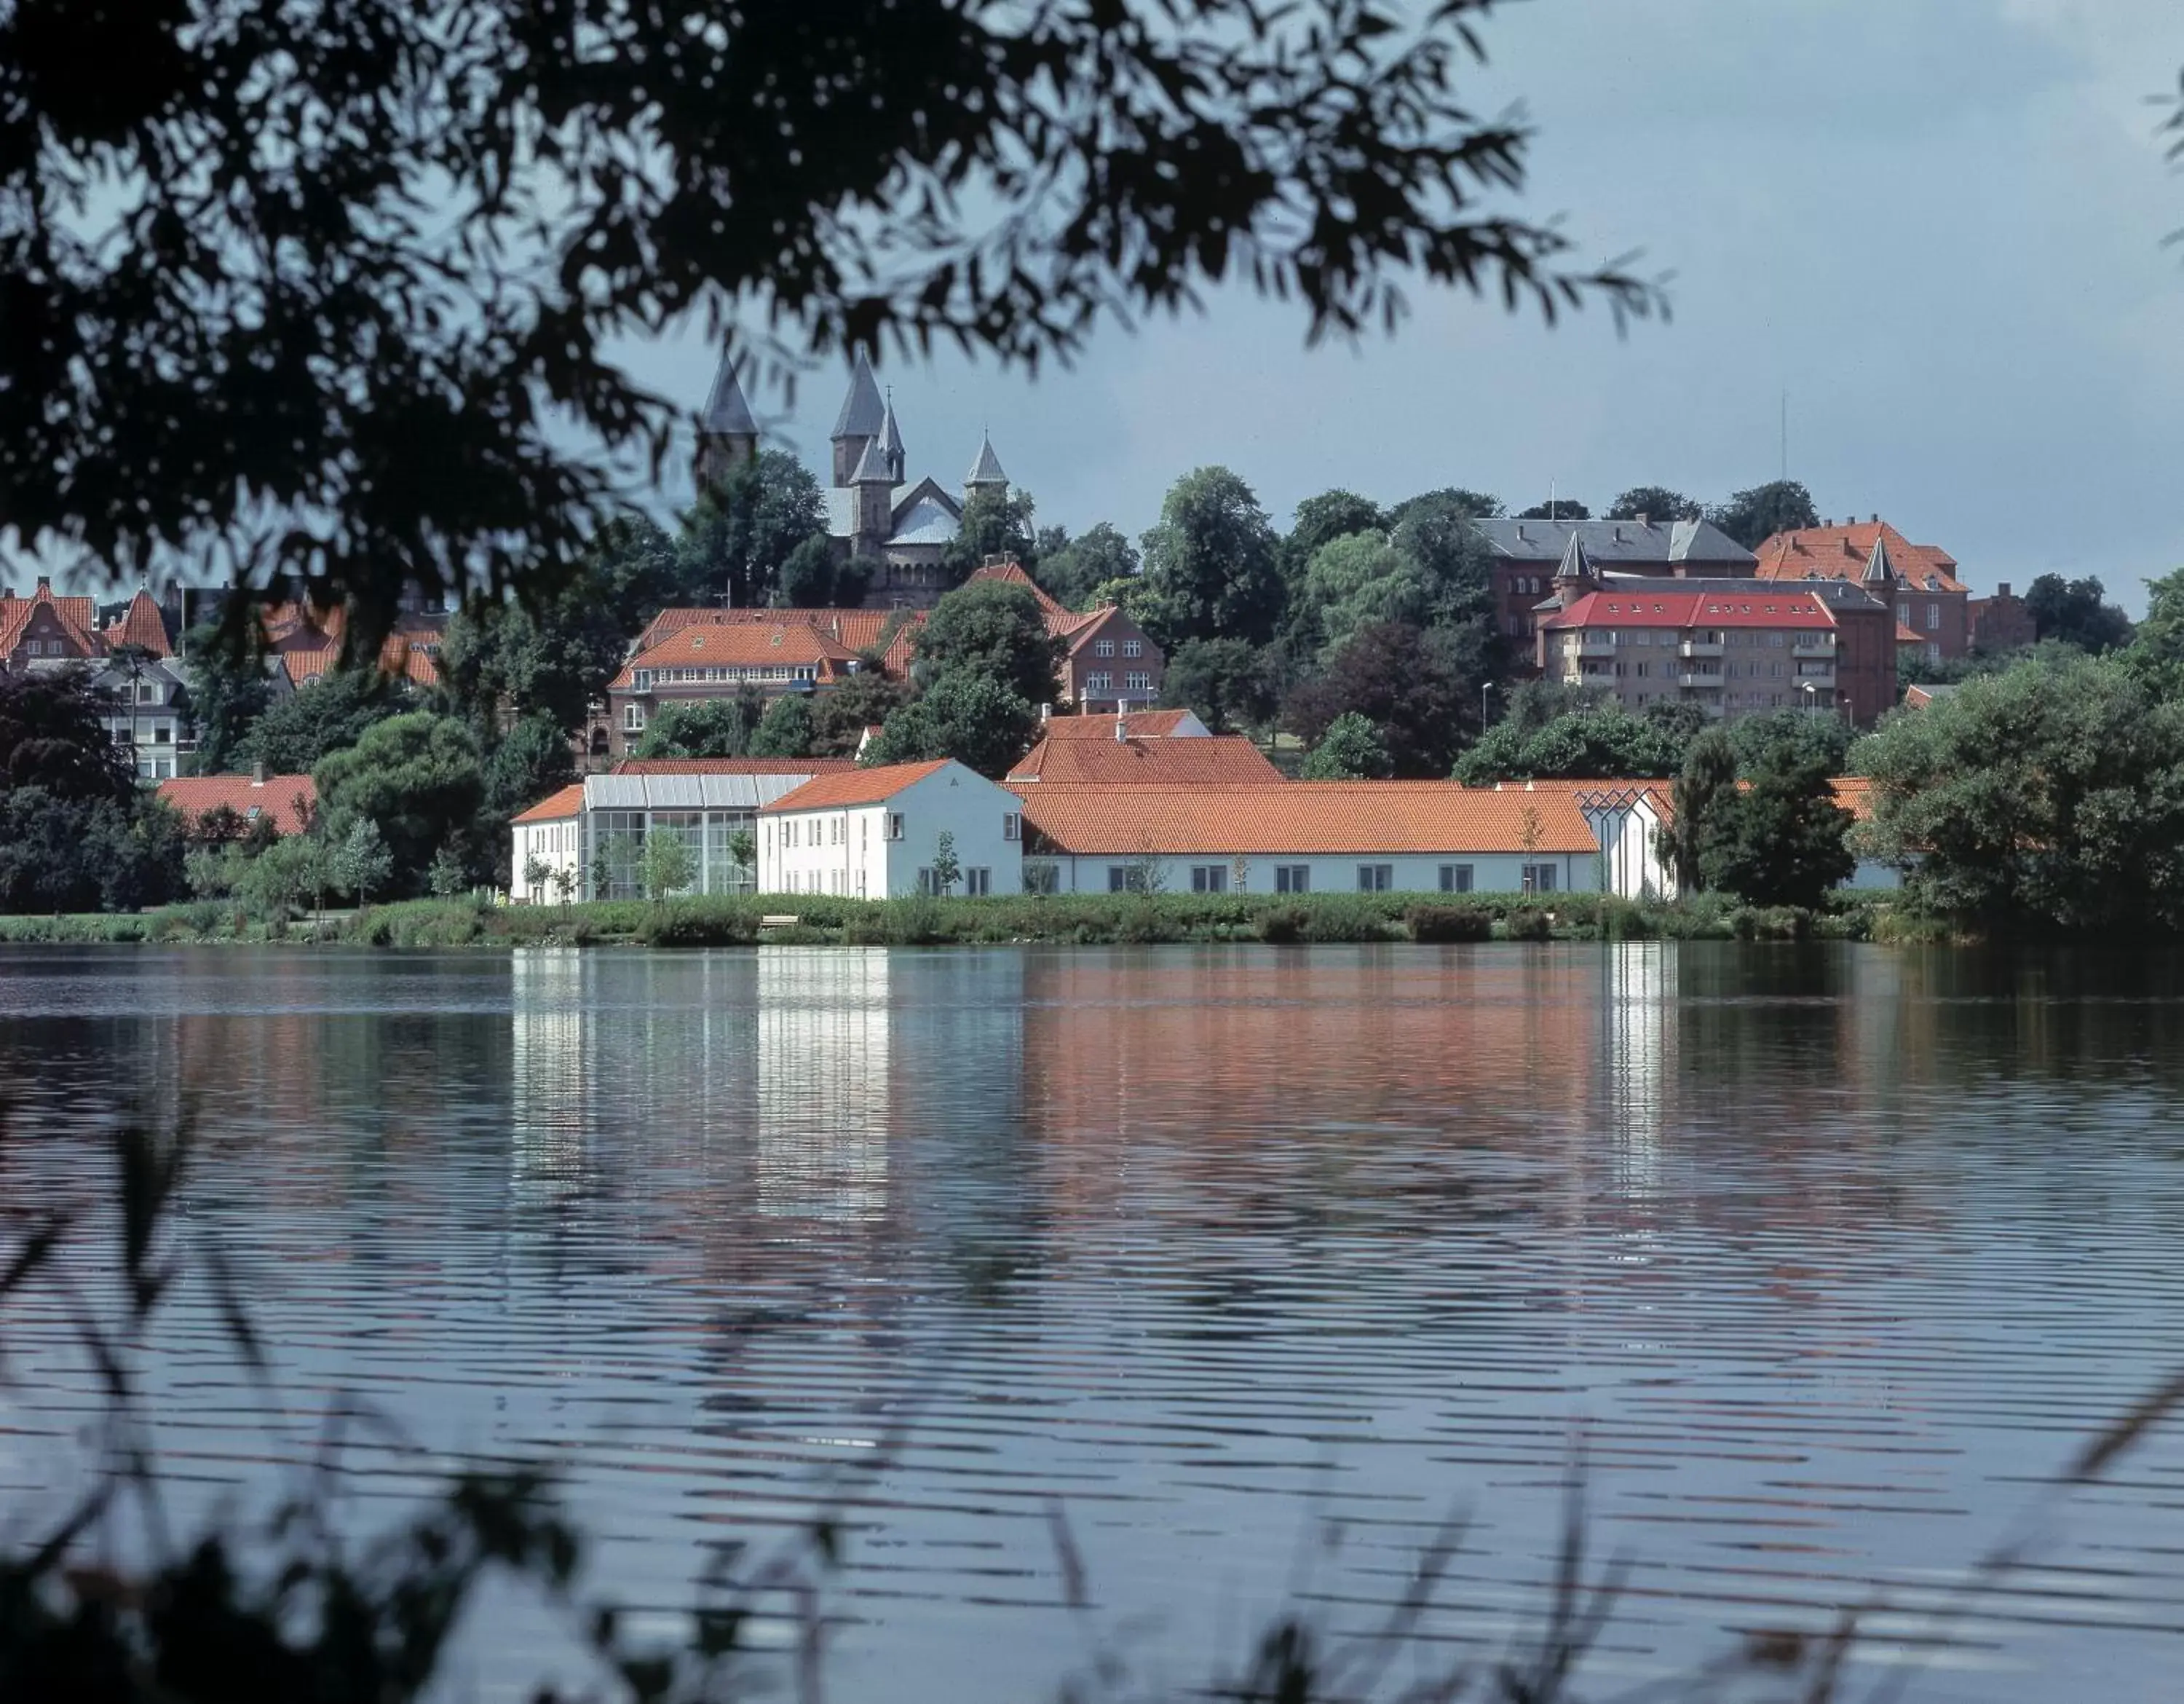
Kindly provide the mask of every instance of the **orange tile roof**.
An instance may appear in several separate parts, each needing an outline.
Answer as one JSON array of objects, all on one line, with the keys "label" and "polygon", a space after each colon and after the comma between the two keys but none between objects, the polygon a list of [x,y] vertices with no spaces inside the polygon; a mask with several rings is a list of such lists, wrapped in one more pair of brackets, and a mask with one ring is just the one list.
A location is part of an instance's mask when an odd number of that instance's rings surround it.
[{"label": "orange tile roof", "polygon": [[1186,739],[1115,740],[1112,736],[1103,740],[1077,738],[1043,739],[1010,771],[1007,779],[1054,785],[1171,784],[1175,785],[1268,784],[1288,779],[1248,739],[1237,735]]},{"label": "orange tile roof", "polygon": [[1021,585],[1031,592],[1040,606],[1043,614],[1067,616],[1072,614],[1036,583],[1031,575],[1015,560],[1001,563],[978,567],[967,577],[966,584],[978,581]]},{"label": "orange tile roof", "polygon": [[567,819],[577,816],[583,807],[584,788],[582,783],[575,783],[562,788],[510,819],[515,824]]},{"label": "orange tile roof", "polygon": [[1838,807],[1849,812],[1859,822],[1871,821],[1875,814],[1872,780],[1865,777],[1838,777],[1831,779],[1830,784],[1835,802]]},{"label": "orange tile roof", "polygon": [[[1114,716],[1054,715],[1043,724],[1043,740],[1114,740]],[[1126,733],[1133,740],[1166,738],[1173,735],[1192,712],[1186,710],[1171,709],[1127,712],[1123,718]]]},{"label": "orange tile roof", "polygon": [[683,668],[736,668],[815,667],[819,680],[830,681],[847,674],[856,656],[852,650],[808,624],[776,621],[766,623],[693,623],[674,631],[627,662],[612,684],[615,690],[627,690],[633,687],[635,670]]},{"label": "orange tile roof", "polygon": [[821,775],[760,808],[761,813],[833,808],[882,802],[946,767],[950,760],[944,759],[914,763],[854,768],[848,772]]},{"label": "orange tile roof", "polygon": [[1496,792],[1440,781],[1296,781],[1280,785],[1168,786],[1056,786],[1045,783],[1017,785],[1027,821],[1064,852],[1075,855],[1313,854],[1326,855],[1502,852],[1529,849],[1543,854],[1594,853],[1598,844],[1571,796],[1560,792]]},{"label": "orange tile roof", "polygon": [[12,652],[21,640],[38,607],[48,607],[66,632],[88,656],[102,656],[107,647],[97,632],[94,600],[87,596],[57,596],[42,586],[31,596],[0,598],[0,657]]},{"label": "orange tile roof", "polygon": [[224,805],[249,823],[269,814],[276,831],[286,835],[306,830],[317,803],[315,784],[309,774],[270,775],[259,782],[248,774],[220,774],[167,779],[158,783],[157,795],[191,822]]},{"label": "orange tile roof", "polygon": [[1899,646],[1906,645],[1915,645],[1922,646],[1927,642],[1925,637],[1899,621],[1896,625],[1896,641]]},{"label": "orange tile roof", "polygon": [[140,589],[132,597],[120,619],[107,629],[105,636],[110,645],[138,648],[153,656],[164,657],[172,655],[162,612],[147,590]]},{"label": "orange tile roof", "polygon": [[1919,589],[1958,593],[1968,589],[1956,577],[1956,560],[1937,547],[1913,544],[1887,522],[1870,522],[1791,530],[1774,534],[1758,547],[1757,578],[1765,580],[1797,580],[1816,574],[1833,580],[1859,580],[1877,539],[1885,541],[1892,565],[1901,579]]},{"label": "orange tile roof", "polygon": [[807,607],[718,608],[701,606],[680,606],[661,610],[646,626],[634,649],[641,654],[687,628],[760,625],[802,625],[810,627],[851,651],[864,651],[877,643],[894,611]]},{"label": "orange tile roof", "polygon": [[[390,634],[382,645],[377,667],[382,674],[402,677],[423,688],[437,686],[441,678],[436,656],[400,634]],[[340,644],[334,642],[308,649],[293,649],[276,653],[280,665],[293,686],[299,687],[338,667],[341,656]]]},{"label": "orange tile roof", "polygon": [[733,775],[823,774],[855,769],[857,766],[853,758],[790,758],[734,757],[727,758],[624,758],[611,766],[611,774],[644,775]]}]

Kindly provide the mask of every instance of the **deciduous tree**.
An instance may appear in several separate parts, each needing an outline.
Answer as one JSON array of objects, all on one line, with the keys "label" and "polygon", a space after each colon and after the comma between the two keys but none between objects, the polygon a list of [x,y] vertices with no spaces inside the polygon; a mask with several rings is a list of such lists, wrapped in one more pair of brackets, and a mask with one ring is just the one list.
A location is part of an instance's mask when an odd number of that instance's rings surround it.
[{"label": "deciduous tree", "polygon": [[1277,538],[1254,492],[1240,478],[1223,467],[1200,467],[1175,483],[1164,501],[1160,522],[1142,538],[1145,604],[1132,612],[1167,651],[1194,639],[1234,638],[1260,645],[1273,637],[1284,601],[1277,561]]},{"label": "deciduous tree", "polygon": [[1655,522],[1702,519],[1702,506],[1685,494],[1668,488],[1640,486],[1621,493],[1607,508],[1605,517],[1611,520],[1635,520],[1642,516]]},{"label": "deciduous tree", "polygon": [[965,503],[957,533],[944,551],[943,565],[949,584],[960,586],[972,571],[994,556],[1011,556],[1029,572],[1039,561],[1034,501],[1030,494],[1018,488],[982,486],[971,492]]},{"label": "deciduous tree", "polygon": [[1110,581],[1134,579],[1140,570],[1140,556],[1124,534],[1110,523],[1102,522],[1055,549],[1042,549],[1034,577],[1050,595],[1072,609],[1096,607],[1098,591]]},{"label": "deciduous tree", "polygon": [[748,754],[754,757],[784,759],[810,756],[814,736],[814,716],[811,699],[802,693],[786,693],[776,698],[767,707],[750,737]]},{"label": "deciduous tree", "polygon": [[1825,759],[1787,740],[1766,749],[1745,788],[1717,794],[1702,816],[1697,860],[1705,888],[1736,893],[1755,905],[1817,908],[1832,889],[1852,876],[1857,862],[1846,841],[1852,817],[1835,802],[1830,786],[1830,769]]},{"label": "deciduous tree", "polygon": [[338,840],[359,818],[376,823],[393,858],[392,889],[415,893],[437,855],[468,841],[475,828],[486,782],[475,736],[460,719],[418,711],[378,722],[365,730],[354,745],[325,757],[312,772],[329,838]]},{"label": "deciduous tree", "polygon": [[866,756],[871,764],[889,764],[952,757],[983,774],[998,779],[1028,749],[1039,729],[1037,708],[989,674],[967,669],[945,671],[922,696],[889,717]]},{"label": "deciduous tree", "polygon": [[1364,715],[1351,710],[1334,718],[1301,767],[1302,779],[1323,780],[1385,778],[1393,773],[1393,763],[1378,729]]},{"label": "deciduous tree", "polygon": [[1036,598],[1022,585],[988,580],[962,586],[942,597],[914,638],[916,673],[930,683],[946,673],[970,671],[991,679],[1008,691],[1034,705],[1051,701],[1056,690],[1056,670],[1063,648],[1048,632]]},{"label": "deciduous tree", "polygon": [[2040,640],[2064,642],[2091,653],[2105,652],[2129,643],[2132,635],[2131,623],[2121,609],[2106,601],[2103,584],[2097,577],[2086,576],[2072,580],[2053,573],[2037,576],[2025,590],[2024,601]]},{"label": "deciduous tree", "polygon": [[1262,729],[1274,718],[1280,703],[1277,661],[1267,648],[1253,647],[1243,640],[1216,639],[1189,641],[1167,659],[1161,701],[1169,707],[1190,709],[1214,734]]},{"label": "deciduous tree", "polygon": [[746,683],[733,696],[664,704],[652,715],[632,755],[639,758],[724,758],[748,756],[750,740],[768,707],[764,696],[755,686]]},{"label": "deciduous tree", "polygon": [[794,455],[770,449],[737,466],[723,483],[703,493],[684,520],[677,548],[679,595],[691,603],[727,602],[742,608],[773,601],[783,568],[800,546],[826,533],[827,517],[823,494],[816,478]]},{"label": "deciduous tree", "polygon": [[51,799],[126,801],[133,795],[135,780],[130,760],[101,720],[107,704],[82,669],[65,668],[51,671],[0,672],[0,792],[34,787]]},{"label": "deciduous tree", "polygon": [[413,710],[416,696],[405,683],[387,678],[370,667],[330,670],[276,702],[254,724],[242,743],[241,754],[245,761],[262,764],[269,774],[310,773],[327,754],[352,747],[372,726]]},{"label": "deciduous tree", "polygon": [[1331,655],[1321,676],[1294,689],[1284,707],[1283,723],[1309,744],[1317,745],[1339,716],[1355,711],[1379,731],[1397,777],[1446,776],[1478,697],[1476,680],[1464,674],[1448,637],[1396,623],[1362,627],[1349,642]]},{"label": "deciduous tree", "polygon": [[1736,542],[1751,550],[1777,532],[1816,527],[1820,520],[1809,493],[1799,481],[1779,480],[1735,493],[1726,502],[1710,510],[1706,517]]}]

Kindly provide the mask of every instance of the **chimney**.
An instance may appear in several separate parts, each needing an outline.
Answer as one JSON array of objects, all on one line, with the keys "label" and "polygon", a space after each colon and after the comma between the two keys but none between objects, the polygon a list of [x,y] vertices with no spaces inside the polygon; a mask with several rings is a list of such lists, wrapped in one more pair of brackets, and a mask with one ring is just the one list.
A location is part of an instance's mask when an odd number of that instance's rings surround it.
[{"label": "chimney", "polygon": [[264,761],[261,759],[254,761],[252,770],[252,785],[255,787],[262,787],[265,783],[265,772]]},{"label": "chimney", "polygon": [[1650,517],[1648,513],[1641,512],[1636,516],[1636,524],[1642,529],[1650,527]]},{"label": "chimney", "polygon": [[1997,596],[2006,600],[2011,596],[2011,587],[2009,583],[1998,583]]},{"label": "chimney", "polygon": [[1875,513],[1870,516],[1870,520],[1873,524],[1879,524],[1880,518],[1877,513]]},{"label": "chimney", "polygon": [[1118,701],[1116,714],[1114,738],[1118,742],[1126,742],[1128,737],[1125,714],[1122,703]]},{"label": "chimney", "polygon": [[38,594],[51,595],[51,580],[49,576],[41,574],[36,580],[36,590]]},{"label": "chimney", "polygon": [[1042,727],[1050,720],[1052,713],[1052,707],[1050,703],[1042,703],[1039,707],[1039,718]]}]

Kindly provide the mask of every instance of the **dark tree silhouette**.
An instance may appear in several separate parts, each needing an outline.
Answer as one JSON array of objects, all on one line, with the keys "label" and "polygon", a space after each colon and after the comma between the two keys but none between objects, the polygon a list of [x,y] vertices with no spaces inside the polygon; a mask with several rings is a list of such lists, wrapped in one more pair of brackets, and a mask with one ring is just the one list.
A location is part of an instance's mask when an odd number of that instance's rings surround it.
[{"label": "dark tree silhouette", "polygon": [[1299,300],[1313,338],[1396,324],[1412,282],[1454,287],[1555,315],[1596,299],[1620,316],[1656,308],[1658,292],[1621,267],[1585,265],[1558,228],[1513,216],[1531,138],[1521,123],[1476,118],[1458,87],[1491,0],[1446,0],[1402,22],[1357,0],[1313,0],[1273,14],[1243,1],[1059,0],[1034,8],[962,0],[734,8],[646,0],[476,0],[453,8],[393,0],[237,8],[217,0],[20,0],[0,12],[0,509],[27,544],[131,578],[177,554],[254,584],[298,575],[319,598],[354,600],[366,646],[402,589],[538,584],[577,556],[619,500],[651,484],[689,421],[616,363],[616,346],[694,323],[766,327],[754,349],[777,376],[858,343],[897,355],[950,344],[1028,367],[1078,351],[1100,323],[1182,309],[1227,280]]}]

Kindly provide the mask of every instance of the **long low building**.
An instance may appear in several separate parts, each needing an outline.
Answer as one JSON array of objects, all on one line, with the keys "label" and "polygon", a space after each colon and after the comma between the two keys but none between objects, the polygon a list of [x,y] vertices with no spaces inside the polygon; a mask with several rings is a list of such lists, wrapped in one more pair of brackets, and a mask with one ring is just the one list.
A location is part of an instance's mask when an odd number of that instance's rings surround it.
[{"label": "long low building", "polygon": [[1306,893],[1334,891],[1447,893],[1595,891],[1602,885],[1599,842],[1570,792],[1473,790],[1451,782],[1362,780],[1195,786],[1018,785],[1028,835],[1024,885],[1028,891]]}]

